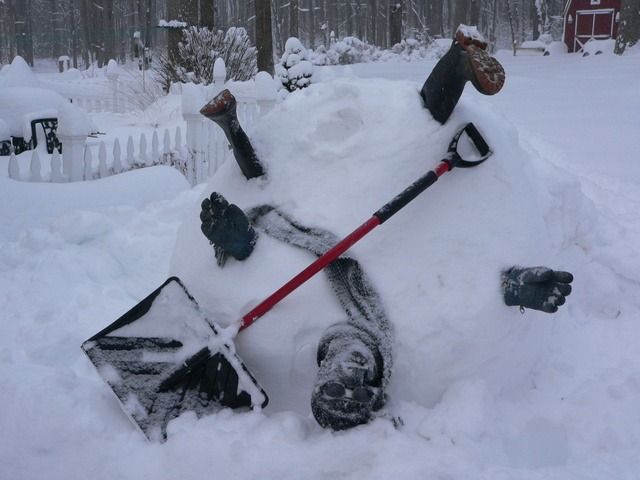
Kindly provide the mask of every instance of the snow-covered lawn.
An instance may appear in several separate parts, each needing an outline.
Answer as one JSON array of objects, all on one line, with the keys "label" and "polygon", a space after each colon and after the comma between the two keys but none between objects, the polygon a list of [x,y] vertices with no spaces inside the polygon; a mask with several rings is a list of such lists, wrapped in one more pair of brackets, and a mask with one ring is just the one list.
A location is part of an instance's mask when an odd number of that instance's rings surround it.
[{"label": "snow-covered lawn", "polygon": [[[149,444],[125,417],[114,397],[80,350],[80,344],[133,306],[175,271],[195,274],[183,250],[174,247],[193,238],[194,209],[211,188],[203,184],[191,189],[177,171],[158,166],[96,181],[71,184],[26,184],[7,179],[7,158],[0,161],[0,479],[346,478],[633,479],[640,473],[640,191],[640,135],[639,51],[624,55],[524,57],[500,56],[508,76],[505,89],[493,98],[481,97],[469,85],[453,121],[475,120],[496,148],[494,163],[475,173],[454,171],[416,201],[419,205],[372,235],[356,253],[385,299],[400,342],[389,410],[405,422],[398,430],[385,418],[347,432],[334,433],[320,429],[308,412],[308,400],[296,388],[287,400],[286,382],[309,385],[312,334],[292,321],[308,322],[308,311],[321,308],[331,297],[321,279],[287,299],[280,310],[285,327],[278,327],[275,312],[260,321],[238,346],[247,362],[266,358],[257,336],[276,342],[281,328],[296,328],[295,339],[280,337],[284,353],[301,361],[278,373],[283,363],[253,365],[274,401],[264,412],[237,415],[227,411],[199,420],[186,414],[170,424],[167,443]],[[290,157],[272,165],[273,183],[248,190],[232,165],[224,166],[216,187],[236,189],[228,198],[239,203],[274,199],[310,223],[346,233],[392,195],[414,175],[401,170],[430,168],[456,124],[440,132],[418,107],[406,104],[412,85],[419,88],[434,63],[376,63],[327,68],[321,77],[339,79],[301,103],[289,102],[293,122],[303,106],[316,103],[316,111],[307,111],[309,125],[294,129],[286,145],[267,139],[289,127],[286,119],[251,131],[265,155],[301,152],[309,161],[298,166]],[[464,184],[465,178],[477,178],[511,195],[503,212],[514,214],[537,203],[541,209],[528,227],[545,224],[551,266],[575,272],[574,291],[557,317],[511,311],[513,325],[532,325],[521,337],[505,330],[505,342],[531,338],[544,343],[501,345],[496,358],[445,385],[446,372],[435,372],[444,389],[436,399],[420,398],[430,393],[428,381],[414,382],[435,365],[420,364],[423,355],[435,362],[489,357],[492,352],[430,351],[423,340],[439,347],[470,332],[438,330],[438,325],[453,326],[440,312],[475,306],[486,286],[453,288],[413,319],[415,292],[454,279],[462,261],[451,257],[451,279],[443,261],[436,276],[412,281],[428,265],[392,263],[396,254],[439,261],[447,257],[427,253],[448,231],[454,252],[462,237],[485,241],[487,234],[461,222],[482,214],[480,189]],[[285,247],[263,238],[244,270],[231,264],[228,275],[242,282],[242,289],[222,285],[210,298],[229,292],[229,308],[246,307],[280,285],[261,285],[264,277],[291,277],[288,268],[309,260],[301,251],[289,258]],[[153,123],[178,122],[174,114],[93,116],[99,128],[119,135],[151,128]],[[428,209],[440,196],[453,191],[464,193],[450,205],[470,207],[458,216],[434,216]],[[519,247],[500,237],[474,265],[487,266],[496,251],[505,251],[505,267]],[[522,382],[512,389],[496,389],[491,373],[514,378],[525,368]],[[537,162],[535,178],[508,178],[503,172],[529,173],[526,166],[508,165],[524,158]],[[515,232],[524,252],[538,253],[525,231]],[[361,180],[373,183],[372,200],[360,202]],[[487,227],[523,221],[482,215]],[[385,255],[386,248],[408,239],[403,252]],[[384,268],[408,285],[384,281]],[[327,308],[328,321],[340,320],[336,305]],[[489,336],[501,319],[485,319]],[[540,354],[524,366],[519,355]],[[353,179],[353,189],[342,177],[333,179],[331,172]],[[289,191],[282,190],[290,179],[300,181]],[[409,216],[423,211],[428,224]],[[201,292],[196,297],[206,306],[211,299]],[[353,211],[343,214],[341,197]],[[536,195],[529,203],[516,193]],[[338,110],[335,98],[343,98],[344,110]],[[376,157],[396,150],[394,158]],[[268,383],[284,388],[269,392]],[[339,199],[328,198],[333,186]],[[493,189],[488,201],[499,202]],[[319,179],[315,187],[305,173]],[[354,163],[335,161],[354,157]],[[513,151],[522,158],[506,158]]]}]

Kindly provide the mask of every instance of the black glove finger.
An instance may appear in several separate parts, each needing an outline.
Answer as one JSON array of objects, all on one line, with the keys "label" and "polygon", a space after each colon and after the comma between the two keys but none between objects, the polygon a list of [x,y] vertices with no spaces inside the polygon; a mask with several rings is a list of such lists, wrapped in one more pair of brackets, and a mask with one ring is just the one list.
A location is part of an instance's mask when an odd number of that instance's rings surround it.
[{"label": "black glove finger", "polygon": [[208,209],[203,208],[200,213],[200,220],[203,222],[211,222],[213,221],[213,217],[210,209],[206,208]]},{"label": "black glove finger", "polygon": [[570,272],[562,271],[554,271],[553,274],[553,279],[558,282],[567,284],[572,282],[574,278],[572,274]]},{"label": "black glove finger", "polygon": [[203,222],[201,225],[201,230],[205,237],[211,242],[213,242],[214,230],[214,226],[212,222]]},{"label": "black glove finger", "polygon": [[226,199],[220,194],[216,192],[213,192],[210,197],[211,206],[211,210],[214,217],[222,216],[229,205]]},{"label": "black glove finger", "polygon": [[540,283],[545,282],[552,278],[554,271],[546,267],[534,267],[525,270],[521,275],[519,279],[523,283]]},{"label": "black glove finger", "polygon": [[540,310],[546,313],[553,313],[557,312],[558,308],[558,306],[553,304],[554,303],[545,302]]},{"label": "black glove finger", "polygon": [[556,298],[553,302],[556,306],[560,306],[564,304],[565,304],[566,300],[564,296],[557,296],[559,297],[554,297]]},{"label": "black glove finger", "polygon": [[204,211],[209,211],[211,207],[211,201],[209,198],[205,198],[201,203],[201,210]]},{"label": "black glove finger", "polygon": [[569,296],[572,290],[572,289],[571,285],[564,283],[559,283],[555,285],[554,289],[554,293],[558,293],[564,296]]}]

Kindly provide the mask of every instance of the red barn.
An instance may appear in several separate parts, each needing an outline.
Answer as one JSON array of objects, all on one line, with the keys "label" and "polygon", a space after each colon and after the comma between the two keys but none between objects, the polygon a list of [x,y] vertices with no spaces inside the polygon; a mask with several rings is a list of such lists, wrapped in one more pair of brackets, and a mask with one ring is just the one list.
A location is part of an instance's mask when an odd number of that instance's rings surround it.
[{"label": "red barn", "polygon": [[618,32],[619,14],[621,7],[621,0],[568,0],[564,13],[564,40],[569,52],[579,52],[589,39],[604,39],[615,38]]}]

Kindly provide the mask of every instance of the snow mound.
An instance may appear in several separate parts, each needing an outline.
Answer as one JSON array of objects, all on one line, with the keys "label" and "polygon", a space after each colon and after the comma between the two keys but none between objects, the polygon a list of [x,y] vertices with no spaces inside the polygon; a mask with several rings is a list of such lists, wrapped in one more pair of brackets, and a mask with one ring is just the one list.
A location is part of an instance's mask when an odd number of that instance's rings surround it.
[{"label": "snow mound", "polygon": [[[226,163],[210,181],[201,199],[217,190],[245,210],[261,204],[272,204],[306,225],[323,228],[343,237],[369,218],[372,213],[439,162],[457,129],[472,120],[485,136],[495,154],[477,169],[455,169],[351,250],[379,292],[395,329],[395,361],[390,398],[434,406],[453,382],[469,379],[482,382],[492,391],[507,391],[527,382],[557,317],[530,311],[523,315],[501,302],[500,270],[515,264],[559,266],[555,254],[566,232],[550,228],[556,195],[580,196],[577,184],[557,188],[557,194],[548,189],[559,181],[536,174],[536,156],[521,149],[516,130],[485,103],[464,99],[445,126],[436,122],[422,105],[416,83],[403,81],[339,79],[316,85],[290,96],[247,132],[267,170],[267,177],[246,181],[234,161]],[[238,352],[271,396],[270,410],[309,413],[309,398],[316,371],[315,350],[324,328],[345,318],[323,275],[317,275],[236,339]],[[213,250],[200,231],[199,201],[188,211],[178,236],[171,272],[179,276],[210,316],[222,325],[229,325],[313,261],[312,256],[262,234],[251,257],[242,262],[231,262],[221,269],[216,266]],[[567,231],[573,228],[569,217]]]},{"label": "snow mound", "polygon": [[41,87],[41,83],[26,62],[21,56],[16,56],[11,63],[9,68],[3,71],[3,75],[0,78],[0,88],[17,87]]}]

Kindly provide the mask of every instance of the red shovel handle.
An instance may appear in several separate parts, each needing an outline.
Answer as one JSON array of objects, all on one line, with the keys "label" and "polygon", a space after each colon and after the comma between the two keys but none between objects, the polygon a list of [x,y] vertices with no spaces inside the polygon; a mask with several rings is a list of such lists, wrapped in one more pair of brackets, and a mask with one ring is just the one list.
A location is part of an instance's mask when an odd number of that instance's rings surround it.
[{"label": "red shovel handle", "polygon": [[441,175],[450,170],[452,164],[447,160],[443,160],[434,170],[429,172],[418,180],[375,213],[374,215],[303,270],[249,312],[243,316],[240,330],[247,328],[288,295],[331,263],[372,230],[396,213],[423,191],[435,182]]},{"label": "red shovel handle", "polygon": [[[245,329],[270,310],[274,306],[297,288],[331,263],[373,229],[387,220],[414,199],[421,193],[438,180],[439,177],[453,168],[458,166],[466,168],[475,166],[486,160],[492,152],[480,133],[473,124],[469,123],[455,135],[449,146],[447,158],[443,160],[432,170],[421,177],[393,199],[381,208],[369,219],[271,295],[245,315],[243,316],[240,330]],[[461,158],[457,151],[458,141],[465,131],[482,157],[475,161],[467,161]]]}]

